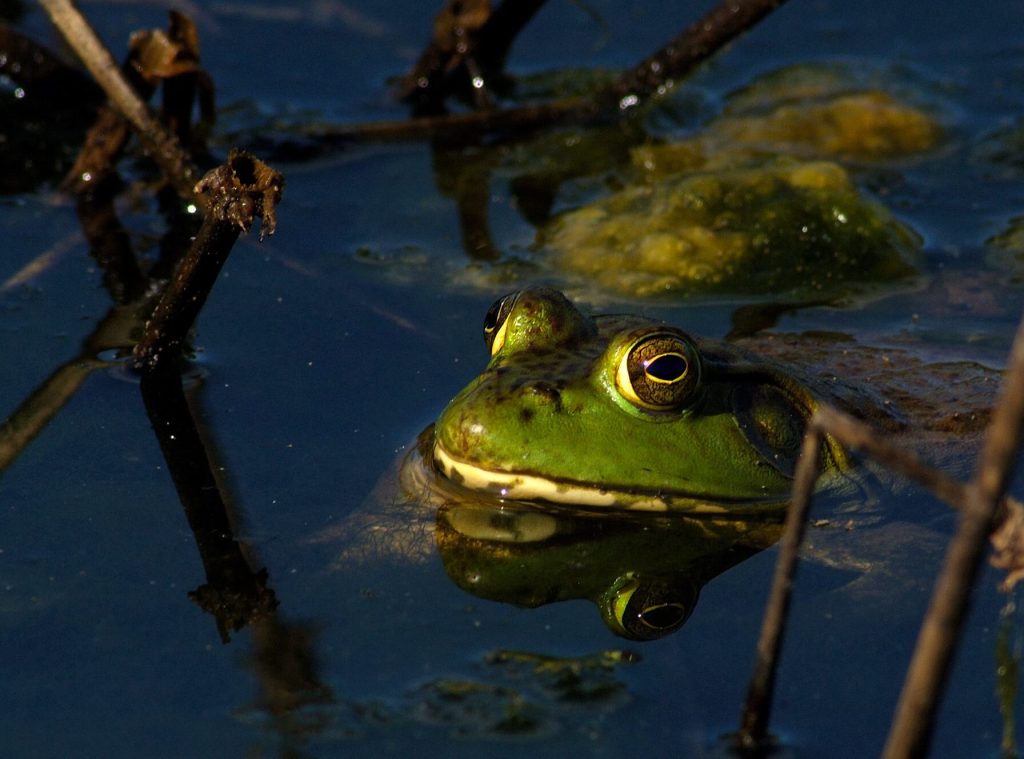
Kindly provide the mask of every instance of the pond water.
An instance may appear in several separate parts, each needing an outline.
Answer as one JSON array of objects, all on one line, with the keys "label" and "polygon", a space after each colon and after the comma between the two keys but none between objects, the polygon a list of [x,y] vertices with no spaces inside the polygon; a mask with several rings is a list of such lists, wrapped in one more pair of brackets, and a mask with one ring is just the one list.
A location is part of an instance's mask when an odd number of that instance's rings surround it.
[{"label": "pond water", "polygon": [[[495,159],[476,181],[486,197],[491,242],[509,265],[468,264],[447,164],[471,160],[412,141],[357,146],[274,165],[288,178],[276,235],[259,244],[253,234],[238,243],[200,319],[189,395],[228,502],[234,534],[253,569],[265,568],[278,605],[273,613],[227,637],[189,595],[209,578],[135,381],[117,361],[81,374],[81,386],[0,476],[0,747],[4,756],[217,756],[536,755],[702,755],[737,724],[777,549],[761,551],[705,585],[693,616],[678,632],[649,643],[615,637],[586,599],[526,608],[471,596],[452,583],[432,545],[416,561],[387,556],[341,561],[336,528],[373,503],[373,489],[454,394],[487,363],[479,329],[490,302],[509,290],[539,280],[565,286],[597,309],[641,311],[713,338],[731,333],[751,295],[646,300],[587,289],[533,265],[535,229],[521,210],[514,167]],[[841,333],[876,352],[909,345],[921,356],[1002,369],[1022,307],[1020,243],[992,245],[1024,211],[1024,7],[1012,0],[961,3],[792,1],[684,83],[645,126],[659,137],[685,136],[721,111],[728,95],[765,73],[796,64],[834,64],[874,73],[936,115],[946,137],[926,158],[873,166],[855,180],[922,238],[922,262],[912,286],[828,305],[789,307],[756,319],[767,331]],[[855,531],[820,530],[799,575],[776,697],[772,728],[797,756],[867,756],[880,752],[954,516],[917,488],[877,477],[866,547]],[[389,96],[391,81],[413,62],[431,27],[435,3],[350,1],[183,4],[200,28],[204,64],[217,83],[222,132],[252,136],[278,122],[310,120],[339,124],[405,117]],[[46,252],[53,257],[43,271],[0,290],[0,400],[9,415],[59,367],[75,358],[111,305],[71,202],[48,183],[2,198],[3,282]],[[711,4],[551,2],[516,43],[508,68],[519,75],[586,67],[622,68],[642,59]],[[983,571],[938,721],[932,756],[997,756],[1009,721],[1000,712],[1000,651],[1022,649],[1021,622],[993,569]],[[107,44],[119,52],[131,31],[165,24],[164,4],[93,1],[80,4]],[[590,176],[566,182],[553,199],[556,212],[600,195],[608,186]],[[56,49],[55,35],[34,4],[15,21],[18,29]],[[160,220],[134,209],[135,241],[149,244],[162,233]],[[961,478],[971,473],[973,447],[943,458]],[[843,505],[838,496],[817,501],[814,515],[835,520]]]}]

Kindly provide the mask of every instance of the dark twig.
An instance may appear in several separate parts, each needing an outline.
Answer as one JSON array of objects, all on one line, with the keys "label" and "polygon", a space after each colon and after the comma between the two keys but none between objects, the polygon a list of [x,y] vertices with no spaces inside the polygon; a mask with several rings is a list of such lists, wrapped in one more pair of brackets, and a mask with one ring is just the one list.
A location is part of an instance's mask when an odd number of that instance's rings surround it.
[{"label": "dark twig", "polygon": [[100,363],[95,358],[78,355],[58,368],[4,420],[0,421],[0,473],[7,469],[11,464],[74,395],[85,380]]},{"label": "dark twig", "polygon": [[446,139],[476,137],[482,134],[545,128],[556,124],[584,121],[583,115],[594,113],[593,103],[589,98],[574,97],[511,108],[418,117],[394,121],[367,122],[353,125],[317,125],[297,128],[302,134],[332,146],[342,146],[354,142],[369,142],[423,139],[442,136]]},{"label": "dark twig", "polygon": [[[121,76],[142,102],[148,101],[162,82],[164,101],[162,115],[169,128],[182,144],[202,149],[192,137],[191,115],[198,95],[202,105],[202,131],[212,123],[212,86],[205,72],[200,68],[198,34],[191,20],[179,12],[171,11],[168,32],[157,29],[134,33],[131,37],[128,55],[120,70]],[[75,162],[64,181],[64,188],[77,194],[83,194],[114,170],[115,164],[131,134],[131,125],[113,101],[108,101],[99,111]]]},{"label": "dark twig", "polygon": [[367,123],[359,125],[336,127],[318,126],[302,131],[308,136],[330,145],[342,145],[354,141],[402,140],[427,138],[442,135],[448,138],[472,136],[509,130],[540,129],[563,123],[587,123],[615,118],[667,91],[672,85],[783,3],[785,0],[726,0],[654,54],[623,74],[612,84],[592,97],[574,97],[513,108],[420,117],[401,121]]},{"label": "dark twig", "polygon": [[[943,472],[930,466],[911,450],[878,436],[870,426],[830,406],[821,405],[816,412],[817,424],[847,449],[863,452],[875,460],[882,463],[890,470],[926,488],[934,495],[956,510],[964,510],[967,498],[968,486]],[[1011,507],[1016,503],[1013,499],[1000,498],[993,524],[998,526],[1009,516]]]},{"label": "dark twig", "polygon": [[968,608],[970,592],[979,569],[987,537],[992,529],[999,504],[1012,474],[1024,424],[1024,321],[1015,338],[1005,382],[988,430],[975,478],[966,489],[966,500],[957,532],[948,549],[901,693],[883,756],[889,759],[923,756],[928,750],[933,722]]},{"label": "dark twig", "polygon": [[107,176],[92,187],[90,192],[84,192],[76,196],[76,209],[83,232],[90,245],[90,252],[101,268],[105,287],[114,303],[125,304],[139,301],[144,297],[149,285],[149,280],[140,267],[127,232],[119,220],[114,202],[119,186],[112,176]]},{"label": "dark twig", "polygon": [[[480,31],[492,18],[489,0],[447,0],[434,19],[431,39],[414,66],[403,78],[398,95],[404,101],[416,104],[419,109],[438,110],[444,98],[456,89],[475,93],[478,105],[484,105],[485,92],[483,88],[482,74],[476,62]],[[471,81],[474,77],[480,79],[476,87]]]},{"label": "dark twig", "polygon": [[[74,164],[67,174],[62,184],[63,188],[77,195],[103,182],[106,177],[113,172],[115,164],[131,134],[131,126],[109,99],[99,110],[95,121],[88,132]],[[125,80],[142,100],[148,100],[155,88],[153,83],[145,79],[132,64],[134,56],[129,56],[121,70]]]},{"label": "dark twig", "polygon": [[[738,747],[745,751],[759,751],[769,745],[767,732],[776,672],[781,651],[799,544],[802,539],[809,504],[817,474],[816,463],[821,439],[826,433],[843,447],[865,453],[895,472],[923,486],[967,517],[971,488],[926,464],[914,453],[878,437],[869,426],[836,409],[822,405],[816,411],[811,420],[794,483],[793,496],[778,561],[757,647],[758,657],[749,687],[737,740]],[[993,510],[983,525],[983,539],[992,528],[1008,521],[1021,508],[1014,500],[1003,498],[1000,490]],[[1018,542],[1008,537],[1008,550],[1014,549]],[[1011,559],[1010,568],[1017,566]]]},{"label": "dark twig", "polygon": [[503,67],[509,51],[515,39],[532,19],[544,4],[546,0],[504,0],[499,6],[495,8],[487,22],[480,31],[479,39],[480,43],[478,55],[485,69],[496,71]]},{"label": "dark twig", "polygon": [[265,234],[273,234],[276,223],[275,209],[283,188],[283,179],[279,173],[247,154],[234,151],[226,163],[208,173],[196,186],[198,192],[209,192],[208,209],[203,223],[189,251],[180,263],[171,282],[166,287],[133,354],[133,365],[138,370],[151,370],[167,358],[175,359],[203,305],[234,243],[241,232],[248,230],[257,218],[261,219],[261,240]]},{"label": "dark twig", "polygon": [[404,77],[398,94],[402,100],[416,104],[420,110],[430,112],[439,110],[444,99],[452,94],[472,92],[478,106],[489,105],[487,91],[494,78],[500,77],[506,56],[514,40],[543,4],[545,0],[506,0],[492,12],[488,0],[448,0],[435,19],[431,40],[410,72]]},{"label": "dark twig", "polygon": [[744,752],[756,752],[766,748],[768,739],[767,731],[771,709],[777,668],[780,656],[800,546],[804,536],[814,487],[820,471],[820,454],[823,432],[815,417],[808,427],[794,479],[793,501],[787,513],[779,556],[757,646],[757,659],[748,689],[739,732],[736,739],[737,747]]},{"label": "dark twig", "polygon": [[651,56],[621,76],[596,98],[598,107],[601,112],[612,112],[616,109],[627,110],[642,104],[672,87],[675,81],[686,76],[730,41],[758,23],[763,18],[783,4],[785,0],[725,0]]},{"label": "dark twig", "polygon": [[125,80],[113,58],[86,21],[69,0],[40,0],[51,19],[106,93],[112,103],[134,128],[146,151],[161,169],[168,181],[173,185],[180,196],[202,207],[206,200],[197,196],[194,189],[197,173],[189,155],[184,151],[176,139],[151,113],[149,109]]}]

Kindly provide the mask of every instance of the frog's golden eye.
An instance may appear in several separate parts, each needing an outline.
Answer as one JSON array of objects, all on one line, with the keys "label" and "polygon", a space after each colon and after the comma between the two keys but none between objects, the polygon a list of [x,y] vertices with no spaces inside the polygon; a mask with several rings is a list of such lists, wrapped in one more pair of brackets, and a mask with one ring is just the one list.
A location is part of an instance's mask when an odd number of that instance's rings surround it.
[{"label": "frog's golden eye", "polygon": [[485,317],[484,324],[484,338],[491,355],[494,356],[504,345],[507,326],[507,319],[519,297],[519,291],[504,296],[491,305]]},{"label": "frog's golden eye", "polygon": [[607,621],[616,633],[634,640],[653,640],[673,632],[686,622],[696,604],[700,590],[690,582],[681,581],[677,584],[661,579],[646,580],[629,571],[615,582],[605,600],[607,608],[603,610]]},{"label": "frog's golden eye", "polygon": [[657,332],[638,339],[629,349],[620,361],[616,374],[616,385],[624,397],[640,408],[659,411],[678,410],[691,404],[696,399],[700,384],[701,367],[698,354],[692,343],[681,334],[669,332]]}]

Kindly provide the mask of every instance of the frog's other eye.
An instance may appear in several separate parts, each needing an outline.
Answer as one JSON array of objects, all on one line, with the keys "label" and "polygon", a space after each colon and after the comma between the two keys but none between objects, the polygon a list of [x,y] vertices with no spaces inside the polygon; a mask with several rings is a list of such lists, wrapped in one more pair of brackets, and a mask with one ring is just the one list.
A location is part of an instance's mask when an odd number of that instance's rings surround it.
[{"label": "frog's other eye", "polygon": [[616,374],[616,385],[624,397],[639,408],[658,411],[678,410],[692,404],[699,390],[701,370],[698,353],[690,340],[679,334],[668,332],[657,332],[637,339],[621,359]]},{"label": "frog's other eye", "polygon": [[617,579],[604,601],[608,608],[603,610],[607,621],[613,630],[624,637],[635,640],[653,640],[672,633],[685,623],[695,606],[699,595],[699,588],[689,582],[682,581],[677,584],[663,578],[643,580],[631,571]]},{"label": "frog's other eye", "polygon": [[484,339],[492,356],[498,353],[504,345],[508,318],[519,297],[519,291],[504,296],[495,302],[489,309],[484,320]]}]

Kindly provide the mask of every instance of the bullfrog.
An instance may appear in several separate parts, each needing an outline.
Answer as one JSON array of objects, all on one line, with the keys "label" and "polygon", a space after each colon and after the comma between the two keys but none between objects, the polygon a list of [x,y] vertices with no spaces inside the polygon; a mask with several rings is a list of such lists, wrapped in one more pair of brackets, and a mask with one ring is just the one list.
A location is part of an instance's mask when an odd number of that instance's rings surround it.
[{"label": "bullfrog", "polygon": [[[529,607],[581,597],[593,602],[610,631],[631,639],[653,639],[673,632],[687,620],[705,583],[778,540],[807,421],[819,402],[836,404],[894,432],[913,424],[917,436],[935,435],[928,450],[939,451],[938,440],[955,438],[960,448],[984,427],[984,408],[999,374],[975,363],[922,361],[903,351],[862,351],[835,336],[761,337],[756,352],[692,336],[673,326],[634,315],[586,315],[557,290],[535,286],[499,298],[485,316],[483,332],[490,358],[484,370],[456,395],[400,464],[399,486],[384,480],[371,507],[320,534],[318,541],[344,542],[334,568],[384,560],[421,561],[438,554],[451,581],[472,595]],[[889,576],[890,557],[919,556],[904,545],[914,525],[881,525],[872,503],[874,482],[828,437],[818,462],[823,483],[839,494],[826,521],[843,526],[834,542],[848,545],[851,528],[874,534],[876,547],[822,565],[860,577]],[[831,367],[826,374],[791,365],[795,355],[811,365]],[[864,379],[854,387],[838,381],[836,374]],[[955,389],[956,404],[944,401],[943,389]],[[837,554],[833,546],[817,553]],[[878,383],[888,373],[889,387]]]},{"label": "bullfrog", "polygon": [[[503,498],[620,511],[749,512],[786,503],[807,420],[818,402],[811,387],[773,364],[728,347],[699,340],[672,326],[630,315],[586,316],[558,291],[537,286],[499,298],[487,314],[483,331],[491,357],[486,369],[450,402],[436,421],[430,457],[440,475],[465,488]],[[829,440],[819,461],[823,472],[839,470],[843,453]]]}]

